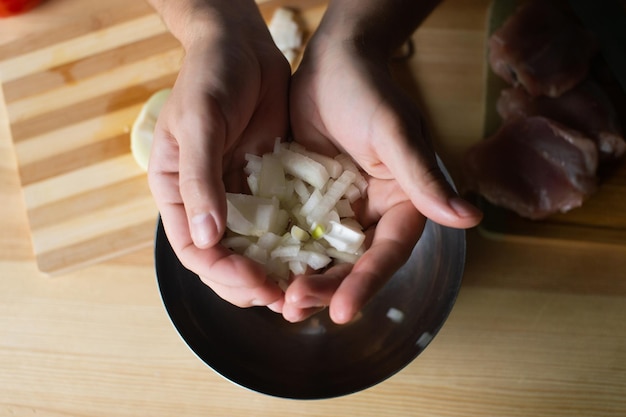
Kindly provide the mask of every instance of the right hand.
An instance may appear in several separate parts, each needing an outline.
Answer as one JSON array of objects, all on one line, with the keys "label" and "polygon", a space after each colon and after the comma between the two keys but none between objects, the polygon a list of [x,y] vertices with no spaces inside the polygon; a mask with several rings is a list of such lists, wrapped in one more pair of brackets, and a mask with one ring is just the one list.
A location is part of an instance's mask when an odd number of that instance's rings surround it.
[{"label": "right hand", "polygon": [[219,242],[225,230],[226,218],[225,191],[243,192],[245,153],[261,154],[270,151],[276,137],[285,137],[288,129],[287,93],[290,74],[289,64],[276,47],[256,7],[252,4],[256,15],[244,16],[246,11],[239,10],[235,19],[247,21],[242,28],[219,14],[218,20],[185,28],[184,46],[186,53],[183,64],[170,96],[162,110],[156,126],[148,172],[149,184],[159,210],[166,233],[174,251],[184,266],[195,273],[222,298],[240,307],[259,305],[267,306],[276,311],[281,311],[284,294],[275,283],[267,278],[260,265],[221,246]]}]

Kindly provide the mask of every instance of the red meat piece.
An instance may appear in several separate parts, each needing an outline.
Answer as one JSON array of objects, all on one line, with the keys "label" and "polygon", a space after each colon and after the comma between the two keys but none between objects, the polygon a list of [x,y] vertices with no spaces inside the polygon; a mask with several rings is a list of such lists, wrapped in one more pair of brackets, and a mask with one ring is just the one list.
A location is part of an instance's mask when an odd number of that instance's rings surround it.
[{"label": "red meat piece", "polygon": [[541,219],[557,212],[565,212],[581,205],[596,189],[597,150],[593,141],[551,120],[537,116],[532,117],[510,119],[491,137],[477,144],[467,152],[465,162],[470,187],[495,205],[507,208],[526,218]]},{"label": "red meat piece", "polygon": [[557,97],[584,79],[588,73],[590,58],[595,54],[597,47],[593,37],[571,18],[546,1],[532,1],[523,4],[500,28],[493,33],[488,42],[489,50],[489,62],[494,72],[513,86],[522,86],[533,96],[546,95],[552,97]]},{"label": "red meat piece", "polygon": [[506,120],[514,117],[543,116],[576,130],[595,141],[598,148],[600,159],[605,160],[617,159],[626,152],[626,145],[617,115],[612,104],[602,89],[589,79],[573,89],[566,92],[556,99],[544,96],[532,97],[520,88],[510,88],[502,91],[497,103],[497,110],[501,117]]}]

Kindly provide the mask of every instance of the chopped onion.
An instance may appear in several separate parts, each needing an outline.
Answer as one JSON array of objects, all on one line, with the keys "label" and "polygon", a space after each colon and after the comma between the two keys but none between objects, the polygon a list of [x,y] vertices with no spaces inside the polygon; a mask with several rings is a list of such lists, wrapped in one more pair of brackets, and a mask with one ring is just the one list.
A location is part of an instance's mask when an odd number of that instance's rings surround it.
[{"label": "chopped onion", "polygon": [[[272,152],[263,155],[245,154],[246,163],[243,169],[251,194],[226,193],[227,211],[227,232],[222,240],[222,245],[263,265],[268,275],[275,279],[279,286],[285,290],[289,282],[290,274],[304,274],[310,269],[319,270],[335,263],[346,262],[355,263],[362,253],[365,236],[352,208],[351,204],[367,194],[367,180],[349,156],[341,154],[333,158],[307,150],[301,144],[284,142],[276,138]],[[153,95],[145,104],[131,131],[131,147],[139,165],[146,168],[153,137],[153,130],[158,115],[171,90],[162,90]],[[275,29],[294,15],[280,11],[276,16],[284,22],[275,24]],[[292,47],[296,44],[284,37],[284,46]]]},{"label": "chopped onion", "polygon": [[310,236],[305,230],[296,225],[293,225],[290,232],[291,236],[301,242],[304,242],[308,240]]},{"label": "chopped onion", "polygon": [[355,213],[351,206],[350,201],[346,199],[342,199],[337,202],[337,203],[335,207],[338,214],[341,218],[345,218],[354,217]]},{"label": "chopped onion", "polygon": [[355,175],[355,180],[354,182],[360,193],[364,194],[366,190],[368,185],[367,181],[360,172],[358,168],[348,155],[344,154],[338,154],[335,158],[343,167],[345,170],[353,172]]},{"label": "chopped onion", "polygon": [[242,253],[254,242],[247,236],[231,236],[223,239],[222,242],[223,245],[236,251]]},{"label": "chopped onion", "polygon": [[262,163],[262,157],[252,154],[248,153],[244,155],[247,162],[244,171],[247,175],[254,174],[259,175],[261,171]]},{"label": "chopped onion", "polygon": [[345,194],[347,200],[351,203],[352,203],[361,198],[362,192],[353,184],[348,187],[348,188]]},{"label": "chopped onion", "polygon": [[270,256],[272,259],[279,258],[289,258],[293,259],[296,258],[300,250],[300,244],[294,244],[292,245],[277,246],[271,253]]},{"label": "chopped onion", "polygon": [[289,145],[289,149],[295,152],[300,153],[307,156],[312,159],[321,164],[326,168],[331,178],[335,179],[339,177],[344,170],[340,162],[333,158],[315,152],[307,151],[304,146],[300,145],[295,142],[293,142]]},{"label": "chopped onion", "polygon": [[357,181],[366,180],[348,156],[332,158],[308,151],[301,144],[285,143],[277,139],[272,152],[260,156],[247,153],[245,171],[251,195],[227,193],[227,226],[231,234],[222,241],[223,245],[262,264],[268,275],[274,278],[281,288],[285,289],[289,281],[290,274],[299,275],[311,270],[321,270],[335,263],[355,263],[361,254],[365,236],[350,204],[365,195],[366,187],[357,186]]},{"label": "chopped onion", "polygon": [[355,178],[355,174],[350,171],[344,171],[341,175],[329,188],[319,203],[317,203],[313,210],[309,211],[307,215],[311,223],[316,222],[320,222],[336,205],[338,201],[342,198],[349,187],[353,182]]},{"label": "chopped onion", "polygon": [[307,272],[307,264],[303,262],[297,261],[289,261],[288,265],[291,272],[295,275],[301,275]]},{"label": "chopped onion", "polygon": [[227,198],[227,227],[234,232],[246,236],[257,236],[259,232],[257,232],[254,224],[250,221],[239,211],[235,205],[233,205]]},{"label": "chopped onion", "polygon": [[327,255],[339,262],[346,263],[355,264],[359,257],[357,254],[340,251],[332,247],[326,249]]},{"label": "chopped onion", "polygon": [[324,166],[305,155],[284,149],[279,153],[281,161],[286,172],[312,185],[318,189],[323,189],[330,176],[328,172]]},{"label": "chopped onion", "polygon": [[281,241],[283,237],[271,232],[269,232],[264,234],[258,238],[257,245],[262,248],[267,250],[271,250],[275,248]]},{"label": "chopped onion", "polygon": [[300,250],[297,255],[297,260],[305,263],[313,269],[315,270],[319,270],[325,267],[331,262],[331,258],[325,254],[313,251],[305,250]]},{"label": "chopped onion", "polygon": [[357,253],[366,238],[362,231],[341,223],[335,221],[331,221],[329,230],[324,234],[323,239],[336,249],[343,252],[352,253]]},{"label": "chopped onion", "polygon": [[294,179],[293,184],[294,190],[299,197],[301,203],[304,204],[310,197],[311,193],[304,182],[302,180],[298,179]]},{"label": "chopped onion", "polygon": [[399,323],[403,321],[404,317],[404,313],[400,310],[397,309],[393,307],[390,307],[387,313],[387,317],[392,321],[395,323]]},{"label": "chopped onion", "polygon": [[321,204],[323,197],[319,190],[315,189],[311,194],[309,198],[306,202],[301,208],[299,213],[303,216],[307,216],[311,213]]},{"label": "chopped onion", "polygon": [[265,233],[275,230],[279,216],[279,211],[278,200],[275,198],[270,199],[253,196],[251,195],[227,193],[227,227],[231,230],[242,235],[255,236],[260,236]]},{"label": "chopped onion", "polygon": [[259,178],[259,184],[258,195],[262,197],[270,197],[275,196],[279,198],[285,198],[287,193],[286,181],[283,168],[279,162],[277,156],[273,154],[266,154],[262,156]]},{"label": "chopped onion", "polygon": [[291,65],[294,65],[301,49],[303,44],[302,36],[302,32],[296,20],[295,11],[284,7],[279,7],[274,13],[268,25],[269,31],[276,45],[287,59]]},{"label": "chopped onion", "polygon": [[256,244],[253,243],[244,251],[244,255],[264,265],[268,260],[268,255],[267,251]]}]

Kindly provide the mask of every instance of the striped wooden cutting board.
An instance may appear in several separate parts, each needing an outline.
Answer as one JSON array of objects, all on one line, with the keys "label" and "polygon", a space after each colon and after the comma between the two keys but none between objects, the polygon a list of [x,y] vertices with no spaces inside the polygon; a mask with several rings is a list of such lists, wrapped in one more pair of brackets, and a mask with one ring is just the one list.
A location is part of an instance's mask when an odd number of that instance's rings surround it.
[{"label": "striped wooden cutting board", "polygon": [[[0,79],[21,180],[37,263],[43,273],[55,274],[152,244],[157,211],[148,188],[145,173],[134,163],[129,146],[129,130],[142,105],[152,93],[173,84],[184,53],[177,41],[169,34],[159,18],[147,4],[141,1],[50,0],[30,13],[0,22]],[[262,4],[264,16],[269,17],[275,8],[288,2],[269,1]],[[308,0],[304,5],[311,8],[324,2]]]}]

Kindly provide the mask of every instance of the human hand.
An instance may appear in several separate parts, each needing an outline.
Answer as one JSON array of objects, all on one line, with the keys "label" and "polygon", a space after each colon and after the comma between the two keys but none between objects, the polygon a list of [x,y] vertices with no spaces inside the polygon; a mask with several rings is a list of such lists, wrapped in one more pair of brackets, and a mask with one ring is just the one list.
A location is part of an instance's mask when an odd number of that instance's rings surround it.
[{"label": "human hand", "polygon": [[465,228],[475,226],[482,216],[477,209],[459,197],[446,180],[438,165],[434,151],[427,137],[419,109],[394,83],[387,68],[387,54],[376,48],[365,49],[358,40],[338,40],[324,31],[318,31],[309,44],[302,62],[292,81],[290,97],[290,107],[293,136],[307,147],[322,153],[347,152],[371,177],[367,205],[371,220],[378,220],[371,247],[351,271],[341,270],[327,272],[334,279],[325,281],[318,276],[298,278],[287,291],[283,315],[293,321],[302,320],[315,311],[315,306],[329,305],[331,318],[337,323],[344,323],[352,319],[357,312],[407,259],[423,228],[424,216],[446,226]]},{"label": "human hand", "polygon": [[456,194],[439,167],[418,107],[393,81],[387,67],[387,57],[374,50],[364,50],[356,43],[335,41],[324,34],[313,38],[301,65],[293,78],[290,96],[290,109],[293,134],[296,139],[331,144],[351,155],[364,170],[375,178],[384,179],[395,179],[421,213],[436,222],[447,226],[463,228],[475,226],[480,219],[480,212]]},{"label": "human hand", "polygon": [[426,218],[418,212],[399,185],[395,180],[382,180],[368,176],[367,196],[362,200],[357,201],[354,208],[357,220],[364,227],[367,238],[365,244],[367,249],[354,265],[346,264],[339,264],[321,273],[296,276],[287,289],[282,314],[288,320],[294,322],[303,320],[315,313],[325,306],[329,306],[330,317],[333,321],[340,324],[350,322],[361,309],[382,287],[397,269],[403,265],[409,257],[423,230]]},{"label": "human hand", "polygon": [[148,172],[149,184],[159,210],[168,239],[182,264],[195,273],[222,298],[238,306],[266,305],[277,311],[281,309],[283,293],[273,281],[268,280],[260,265],[219,245],[226,223],[225,191],[242,192],[245,182],[243,170],[245,153],[261,154],[272,149],[275,137],[285,137],[288,128],[287,93],[290,74],[289,64],[275,46],[257,9],[233,8],[231,15],[228,6],[224,6],[219,14],[195,13],[206,20],[183,25],[180,38],[186,52],[178,78],[157,122]]}]

